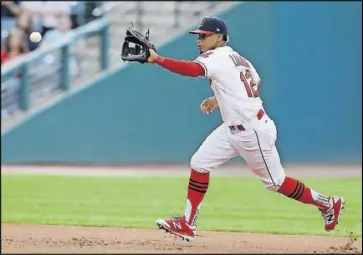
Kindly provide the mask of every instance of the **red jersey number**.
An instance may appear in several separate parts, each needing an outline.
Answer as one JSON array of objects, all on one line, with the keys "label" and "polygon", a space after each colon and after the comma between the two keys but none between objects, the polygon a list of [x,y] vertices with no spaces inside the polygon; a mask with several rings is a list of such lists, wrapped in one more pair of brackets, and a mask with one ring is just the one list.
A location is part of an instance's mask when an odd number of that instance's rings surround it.
[{"label": "red jersey number", "polygon": [[240,73],[240,78],[244,85],[246,89],[248,96],[249,97],[254,98],[259,97],[259,84],[256,84],[256,83],[253,79],[251,74],[249,70],[246,70],[245,73],[241,72]]}]

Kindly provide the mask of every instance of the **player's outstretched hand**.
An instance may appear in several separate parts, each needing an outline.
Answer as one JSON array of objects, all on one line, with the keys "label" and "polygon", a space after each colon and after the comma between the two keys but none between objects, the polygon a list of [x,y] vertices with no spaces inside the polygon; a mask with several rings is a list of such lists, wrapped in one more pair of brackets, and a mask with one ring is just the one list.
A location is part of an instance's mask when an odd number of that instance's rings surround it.
[{"label": "player's outstretched hand", "polygon": [[208,98],[203,100],[200,106],[202,113],[207,114],[211,113],[214,109],[218,107],[217,101],[216,101],[215,97],[210,97]]},{"label": "player's outstretched hand", "polygon": [[150,54],[150,55],[147,61],[149,63],[154,63],[158,57],[158,55],[155,50],[154,50],[150,48],[149,50]]}]

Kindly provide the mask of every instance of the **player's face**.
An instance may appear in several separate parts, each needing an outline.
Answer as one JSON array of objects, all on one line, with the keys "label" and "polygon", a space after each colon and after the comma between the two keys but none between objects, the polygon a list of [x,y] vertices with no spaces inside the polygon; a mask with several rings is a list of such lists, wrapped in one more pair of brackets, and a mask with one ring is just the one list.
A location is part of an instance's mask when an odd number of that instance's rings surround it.
[{"label": "player's face", "polygon": [[220,41],[221,34],[209,34],[211,35],[203,34],[198,34],[197,43],[200,53],[201,53],[205,52],[209,50],[217,47]]}]

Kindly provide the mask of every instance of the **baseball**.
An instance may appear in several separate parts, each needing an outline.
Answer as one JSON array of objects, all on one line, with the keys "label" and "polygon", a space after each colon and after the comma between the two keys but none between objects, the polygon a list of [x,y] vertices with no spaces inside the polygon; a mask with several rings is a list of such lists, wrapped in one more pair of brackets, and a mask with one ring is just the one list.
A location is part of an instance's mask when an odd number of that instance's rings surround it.
[{"label": "baseball", "polygon": [[42,39],[42,37],[40,33],[38,32],[32,32],[30,35],[30,39],[32,42],[37,43],[41,41]]}]

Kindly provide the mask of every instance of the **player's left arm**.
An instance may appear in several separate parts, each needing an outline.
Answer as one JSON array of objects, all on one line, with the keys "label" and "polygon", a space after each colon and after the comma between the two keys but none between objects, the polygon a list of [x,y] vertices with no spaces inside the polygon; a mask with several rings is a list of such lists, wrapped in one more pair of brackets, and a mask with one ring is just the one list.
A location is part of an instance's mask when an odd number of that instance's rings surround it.
[{"label": "player's left arm", "polygon": [[154,50],[150,49],[150,56],[148,60],[149,63],[155,63],[164,68],[170,71],[184,76],[195,77],[205,77],[205,71],[204,67],[200,64],[196,62],[192,61],[178,60],[167,58],[162,57],[157,54]]}]

